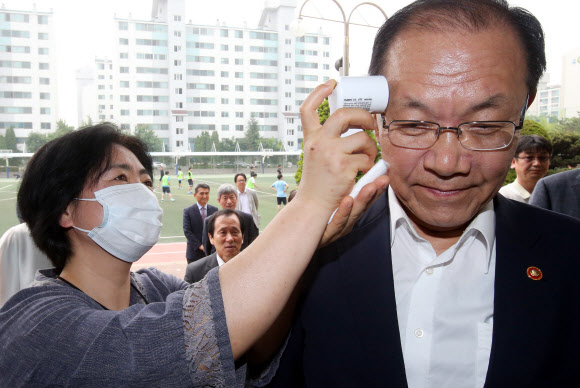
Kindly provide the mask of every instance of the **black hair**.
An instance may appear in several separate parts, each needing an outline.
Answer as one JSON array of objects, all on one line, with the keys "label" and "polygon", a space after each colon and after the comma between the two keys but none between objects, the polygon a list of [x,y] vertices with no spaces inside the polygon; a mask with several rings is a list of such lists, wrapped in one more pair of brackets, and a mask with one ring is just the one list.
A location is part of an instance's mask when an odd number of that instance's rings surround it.
[{"label": "black hair", "polygon": [[518,142],[515,154],[516,158],[521,152],[535,152],[546,151],[551,155],[553,150],[551,142],[543,137],[538,135],[523,135],[519,137]]},{"label": "black hair", "polygon": [[167,171],[169,170],[165,171],[165,175],[169,175],[169,171]]},{"label": "black hair", "polygon": [[388,51],[398,35],[407,29],[414,28],[420,28],[441,31],[460,29],[472,32],[482,31],[495,25],[506,25],[512,28],[517,34],[522,45],[522,50],[525,54],[527,67],[526,82],[529,94],[535,93],[540,78],[545,70],[546,66],[544,35],[540,22],[528,11],[519,7],[510,7],[506,0],[418,0],[400,10],[387,20],[379,30],[375,38],[369,71],[369,75],[381,75],[388,57]]},{"label": "black hair", "polygon": [[243,176],[244,180],[247,180],[247,178],[245,174],[243,173],[237,173],[234,178],[234,183],[238,182],[237,181],[238,176]]},{"label": "black hair", "polygon": [[257,177],[258,176],[257,173],[253,172],[251,173],[251,177]]},{"label": "black hair", "polygon": [[283,177],[283,175],[282,174],[278,174],[277,177],[277,179],[282,179]]},{"label": "black hair", "polygon": [[218,217],[222,216],[229,217],[235,215],[238,219],[240,225],[240,229],[243,236],[245,234],[244,225],[241,214],[238,210],[227,209],[223,209],[216,212],[209,217],[207,227],[208,234],[213,237],[215,229],[215,222]]},{"label": "black hair", "polygon": [[208,184],[202,183],[200,183],[195,186],[194,193],[197,194],[198,190],[201,188],[205,189],[210,190],[210,186]]},{"label": "black hair", "polygon": [[29,162],[18,192],[17,199],[24,221],[28,224],[34,242],[48,257],[59,274],[73,253],[66,229],[60,226],[61,217],[73,200],[79,197],[84,187],[96,184],[100,178],[110,167],[114,145],[117,144],[130,150],[142,164],[150,176],[152,176],[152,160],[144,143],[135,137],[123,134],[113,123],[103,123],[77,130],[55,139],[42,146],[33,156]]}]

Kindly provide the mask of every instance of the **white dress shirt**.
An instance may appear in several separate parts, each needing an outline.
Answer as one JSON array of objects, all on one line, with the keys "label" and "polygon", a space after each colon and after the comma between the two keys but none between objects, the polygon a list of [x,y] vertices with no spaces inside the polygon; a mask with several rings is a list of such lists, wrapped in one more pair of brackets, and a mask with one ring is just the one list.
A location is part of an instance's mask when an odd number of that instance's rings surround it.
[{"label": "white dress shirt", "polygon": [[241,211],[248,214],[252,214],[252,212],[249,201],[249,196],[247,191],[245,190],[243,193],[238,190],[238,201],[240,201],[241,207]]},{"label": "white dress shirt", "polygon": [[529,201],[531,194],[523,187],[519,183],[516,178],[516,180],[510,184],[504,186],[500,189],[499,193],[503,195],[504,197],[521,202],[525,203],[529,203]]},{"label": "white dress shirt", "polygon": [[457,243],[438,256],[429,242],[419,236],[398,201],[393,191],[389,186],[389,202],[391,218],[391,246],[394,281],[400,335],[408,383],[410,388],[435,387],[483,387],[490,357],[493,322],[494,282],[495,274],[495,215],[492,201],[486,205],[466,229]]},{"label": "white dress shirt", "polygon": [[217,253],[216,251],[216,260],[217,258],[218,267],[221,267],[224,263],[225,265],[225,262]]}]

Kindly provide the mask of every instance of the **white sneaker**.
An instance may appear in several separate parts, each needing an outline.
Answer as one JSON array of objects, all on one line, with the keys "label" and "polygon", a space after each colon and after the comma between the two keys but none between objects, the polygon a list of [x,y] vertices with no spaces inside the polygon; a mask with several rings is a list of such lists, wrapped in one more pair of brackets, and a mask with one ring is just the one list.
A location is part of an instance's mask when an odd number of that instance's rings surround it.
[{"label": "white sneaker", "polygon": [[171,199],[172,202],[176,200],[175,199]]}]

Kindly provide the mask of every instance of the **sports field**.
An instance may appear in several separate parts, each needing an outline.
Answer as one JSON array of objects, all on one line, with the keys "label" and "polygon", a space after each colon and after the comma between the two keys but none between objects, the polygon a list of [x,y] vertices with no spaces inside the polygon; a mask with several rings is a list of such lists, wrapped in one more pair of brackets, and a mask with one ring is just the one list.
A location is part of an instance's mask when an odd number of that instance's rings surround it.
[{"label": "sports field", "polygon": [[[193,195],[187,195],[187,179],[183,180],[184,190],[178,190],[177,176],[171,175],[170,187],[175,201],[171,203],[166,196],[165,201],[160,203],[164,211],[163,220],[163,225],[160,243],[185,242],[182,226],[183,209],[195,202]],[[19,181],[12,178],[0,178],[0,236],[11,226],[17,225],[18,221],[16,214],[16,194],[18,189]],[[261,216],[261,231],[277,213],[276,192],[268,188],[276,181],[276,173],[259,174],[256,184],[263,190],[257,190],[259,201],[259,212]],[[214,175],[194,175],[194,185],[202,182],[210,185],[210,198],[209,203],[220,208],[216,197],[218,187],[224,183],[234,184],[234,173]],[[294,180],[294,171],[284,171],[284,179],[289,185],[288,193],[297,187]],[[158,188],[158,174],[155,178],[155,192],[160,200],[161,192]]]}]

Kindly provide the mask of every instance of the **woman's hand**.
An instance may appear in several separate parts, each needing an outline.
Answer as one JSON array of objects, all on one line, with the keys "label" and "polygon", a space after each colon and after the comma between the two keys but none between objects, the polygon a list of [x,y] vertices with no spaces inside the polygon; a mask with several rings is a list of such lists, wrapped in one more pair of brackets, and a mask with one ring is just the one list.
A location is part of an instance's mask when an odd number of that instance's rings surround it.
[{"label": "woman's hand", "polygon": [[297,195],[303,201],[316,201],[317,206],[325,206],[330,213],[339,208],[326,228],[320,242],[320,246],[326,245],[349,232],[355,223],[373,202],[377,198],[385,191],[389,181],[385,175],[365,186],[354,200],[348,196],[354,184],[356,175],[360,171],[366,172],[373,166],[377,151],[376,144],[369,136],[362,132],[343,138],[339,136],[350,128],[362,128],[366,130],[377,130],[377,121],[370,113],[362,109],[340,109],[333,113],[323,125],[320,124],[317,109],[334,88],[337,81],[331,80],[319,86],[306,98],[300,109],[304,135],[304,167],[301,183]]}]

